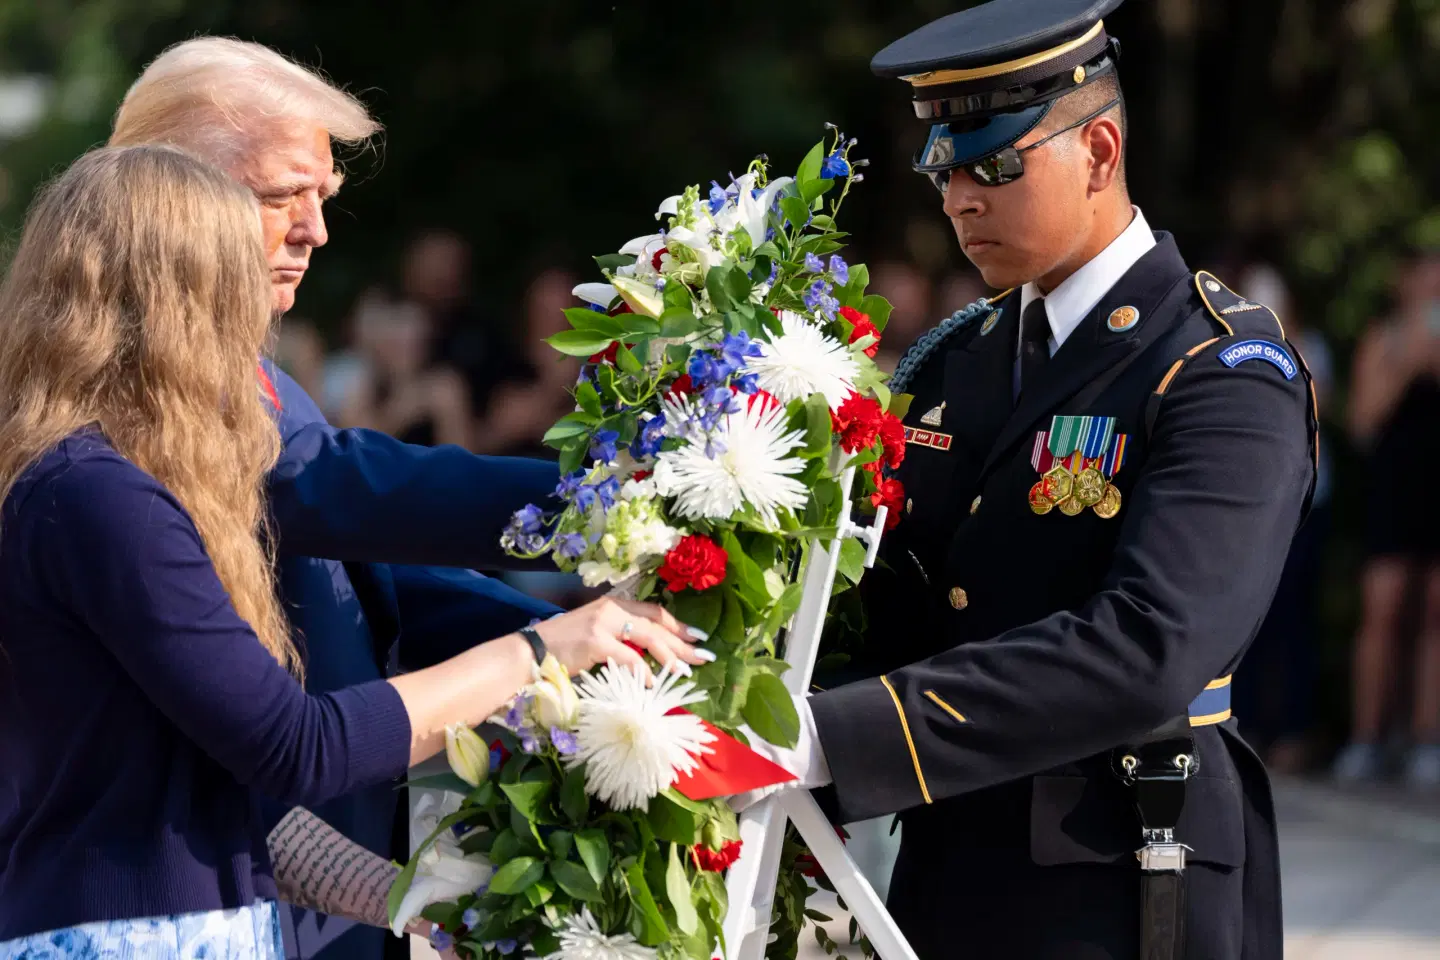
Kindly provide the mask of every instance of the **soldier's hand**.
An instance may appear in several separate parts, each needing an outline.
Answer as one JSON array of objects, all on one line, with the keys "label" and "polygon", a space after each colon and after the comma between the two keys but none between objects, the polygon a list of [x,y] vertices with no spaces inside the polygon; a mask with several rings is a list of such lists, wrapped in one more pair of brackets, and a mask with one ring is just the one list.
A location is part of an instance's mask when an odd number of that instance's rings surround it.
[{"label": "soldier's hand", "polygon": [[746,727],[742,727],[750,743],[751,749],[792,773],[796,779],[787,783],[763,788],[732,796],[728,802],[736,812],[741,812],[763,799],[781,790],[790,788],[810,790],[825,786],[833,781],[820,743],[813,713],[807,701],[809,697],[794,697],[795,707],[800,720],[800,730],[796,745],[792,749],[769,743]]}]

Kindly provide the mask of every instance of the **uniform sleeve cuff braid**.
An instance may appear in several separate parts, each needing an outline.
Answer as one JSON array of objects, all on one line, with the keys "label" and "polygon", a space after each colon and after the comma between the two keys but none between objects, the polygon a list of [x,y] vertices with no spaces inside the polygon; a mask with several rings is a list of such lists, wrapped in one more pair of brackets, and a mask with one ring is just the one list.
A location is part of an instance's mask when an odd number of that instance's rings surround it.
[{"label": "uniform sleeve cuff braid", "polygon": [[908,730],[910,725],[901,711],[898,700],[882,677],[843,686],[811,697],[808,702],[814,714],[818,735],[834,781],[842,822],[854,822],[893,813],[931,802]]}]

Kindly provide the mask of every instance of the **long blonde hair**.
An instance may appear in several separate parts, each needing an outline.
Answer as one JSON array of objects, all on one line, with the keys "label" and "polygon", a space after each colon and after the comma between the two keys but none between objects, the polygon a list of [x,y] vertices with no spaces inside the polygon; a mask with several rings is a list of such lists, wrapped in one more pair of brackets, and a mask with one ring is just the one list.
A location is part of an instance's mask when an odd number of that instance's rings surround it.
[{"label": "long blonde hair", "polygon": [[270,330],[270,285],[254,197],[222,172],[175,148],[151,145],[100,149],[83,156],[39,194],[29,212],[20,243],[0,291],[0,504],[26,469],[72,432],[97,424],[116,451],[165,485],[192,517],[217,573],[236,609],[279,662],[298,675],[302,666],[276,595],[262,481],[280,453],[279,435],[261,399],[256,362]]}]

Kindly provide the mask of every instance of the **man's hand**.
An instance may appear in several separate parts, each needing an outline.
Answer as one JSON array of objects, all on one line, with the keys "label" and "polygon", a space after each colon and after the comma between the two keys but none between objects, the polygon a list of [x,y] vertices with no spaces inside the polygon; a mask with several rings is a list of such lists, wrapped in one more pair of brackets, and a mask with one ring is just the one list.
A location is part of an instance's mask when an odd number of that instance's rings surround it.
[{"label": "man's hand", "polygon": [[733,810],[741,812],[768,796],[783,789],[794,788],[810,790],[825,786],[833,781],[820,744],[813,714],[805,697],[794,697],[795,707],[800,720],[800,733],[794,748],[784,748],[765,741],[748,728],[742,728],[749,740],[751,749],[794,774],[797,779],[788,783],[766,787],[733,796],[728,800]]}]

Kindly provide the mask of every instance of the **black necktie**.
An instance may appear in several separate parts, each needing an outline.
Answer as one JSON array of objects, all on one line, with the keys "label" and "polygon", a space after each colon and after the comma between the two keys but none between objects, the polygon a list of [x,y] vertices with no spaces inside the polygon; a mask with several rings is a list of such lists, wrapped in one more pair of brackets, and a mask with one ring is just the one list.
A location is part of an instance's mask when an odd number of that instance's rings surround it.
[{"label": "black necktie", "polygon": [[1051,332],[1043,298],[1037,298],[1026,307],[1022,315],[1020,357],[1020,393],[1037,380],[1043,367],[1051,359],[1048,344]]}]

